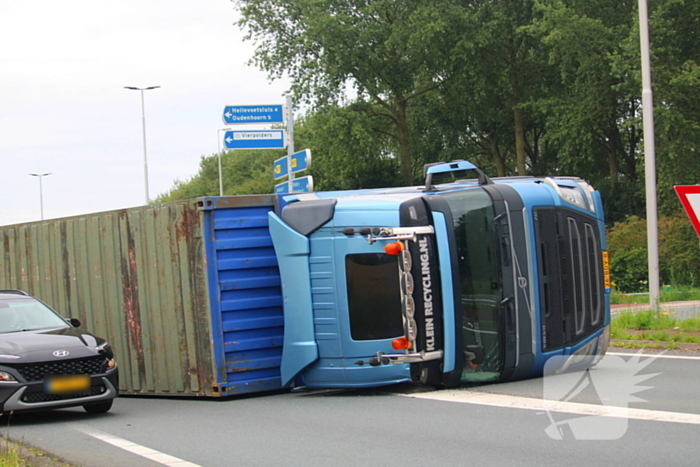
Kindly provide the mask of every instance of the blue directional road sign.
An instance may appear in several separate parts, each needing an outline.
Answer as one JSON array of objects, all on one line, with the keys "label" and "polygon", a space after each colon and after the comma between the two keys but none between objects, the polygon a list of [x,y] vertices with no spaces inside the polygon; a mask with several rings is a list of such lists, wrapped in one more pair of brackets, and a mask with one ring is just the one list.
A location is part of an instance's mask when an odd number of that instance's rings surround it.
[{"label": "blue directional road sign", "polygon": [[289,183],[290,182],[286,181],[284,182],[279,184],[275,186],[274,191],[275,194],[285,194],[289,193]]},{"label": "blue directional road sign", "polygon": [[289,156],[290,160],[291,170],[292,173],[295,173],[303,171],[309,168],[311,161],[311,152],[309,149],[305,149]]},{"label": "blue directional road sign", "polygon": [[287,144],[284,130],[252,130],[250,131],[229,131],[225,132],[224,143],[226,149],[280,149],[285,148]]},{"label": "blue directional road sign", "polygon": [[310,192],[313,191],[313,176],[306,176],[304,177],[296,178],[291,181],[291,192],[294,193]]},{"label": "blue directional road sign", "polygon": [[286,156],[281,158],[274,161],[273,166],[273,174],[275,180],[288,176],[289,172],[288,167],[288,157]]},{"label": "blue directional road sign", "polygon": [[225,106],[222,117],[225,124],[253,124],[264,123],[268,124],[284,122],[284,106],[281,104],[273,105],[233,105]]}]

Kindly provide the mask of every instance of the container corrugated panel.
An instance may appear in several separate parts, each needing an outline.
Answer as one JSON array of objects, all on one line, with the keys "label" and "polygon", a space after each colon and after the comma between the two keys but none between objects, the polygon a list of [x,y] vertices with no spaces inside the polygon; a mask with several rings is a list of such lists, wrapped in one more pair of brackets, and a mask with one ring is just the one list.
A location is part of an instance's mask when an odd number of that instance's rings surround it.
[{"label": "container corrugated panel", "polygon": [[[120,369],[120,391],[125,394],[192,396],[217,396],[279,388],[279,356],[281,345],[281,294],[276,263],[270,262],[266,229],[258,214],[245,211],[249,202],[265,212],[272,209],[273,198],[269,196],[210,198],[134,208],[0,228],[3,252],[0,256],[0,288],[19,288],[42,299],[67,317],[78,317],[87,329],[108,339],[114,348]],[[217,213],[216,202],[223,207]]]},{"label": "container corrugated panel", "polygon": [[214,240],[207,243],[209,262],[213,267],[209,274],[210,282],[211,302],[218,305],[218,320],[214,320],[214,333],[223,337],[216,344],[217,366],[225,371],[225,379],[221,386],[221,393],[236,394],[279,389],[281,385],[280,367],[283,341],[283,304],[280,275],[268,225],[268,212],[274,208],[274,196],[242,197],[208,198],[207,203],[211,209],[206,235]]}]

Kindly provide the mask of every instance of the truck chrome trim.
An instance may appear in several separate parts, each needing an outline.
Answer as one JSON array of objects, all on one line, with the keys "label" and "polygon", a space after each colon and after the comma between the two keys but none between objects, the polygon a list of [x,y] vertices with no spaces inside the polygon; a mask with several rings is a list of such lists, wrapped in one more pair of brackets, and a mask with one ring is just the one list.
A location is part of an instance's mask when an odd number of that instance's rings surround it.
[{"label": "truck chrome trim", "polygon": [[435,360],[439,360],[443,358],[443,350],[438,351],[413,353],[409,354],[384,354],[380,352],[377,353],[377,358],[388,358],[392,364],[415,363],[430,361]]},{"label": "truck chrome trim", "polygon": [[379,234],[375,235],[371,233],[366,235],[366,239],[370,245],[377,241],[386,241],[391,240],[404,241],[406,240],[417,241],[418,235],[425,235],[434,234],[435,232],[432,226],[420,226],[416,227],[385,227],[379,228]]}]

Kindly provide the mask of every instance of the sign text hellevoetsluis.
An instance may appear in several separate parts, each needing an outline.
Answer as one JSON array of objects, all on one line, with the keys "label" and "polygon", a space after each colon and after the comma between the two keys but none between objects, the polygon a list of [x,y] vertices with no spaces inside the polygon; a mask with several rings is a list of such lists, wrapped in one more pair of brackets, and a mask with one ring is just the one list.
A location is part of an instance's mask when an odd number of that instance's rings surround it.
[{"label": "sign text hellevoetsluis", "polygon": [[231,105],[225,106],[222,117],[225,124],[229,125],[236,124],[265,124],[284,123],[285,119],[284,114],[284,105],[280,104],[272,105]]}]

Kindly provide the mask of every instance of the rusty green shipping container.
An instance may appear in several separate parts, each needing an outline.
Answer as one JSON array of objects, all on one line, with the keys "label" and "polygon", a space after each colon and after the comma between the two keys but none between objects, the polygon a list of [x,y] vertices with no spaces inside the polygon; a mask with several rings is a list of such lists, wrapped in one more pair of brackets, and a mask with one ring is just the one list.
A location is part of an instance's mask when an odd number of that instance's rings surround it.
[{"label": "rusty green shipping container", "polygon": [[115,350],[120,370],[120,391],[125,395],[220,396],[279,389],[283,333],[282,294],[277,261],[268,230],[268,212],[274,209],[278,198],[273,195],[229,197],[212,197],[1,227],[0,289],[21,289],[45,301],[66,317],[79,318],[85,328],[108,339]]}]

